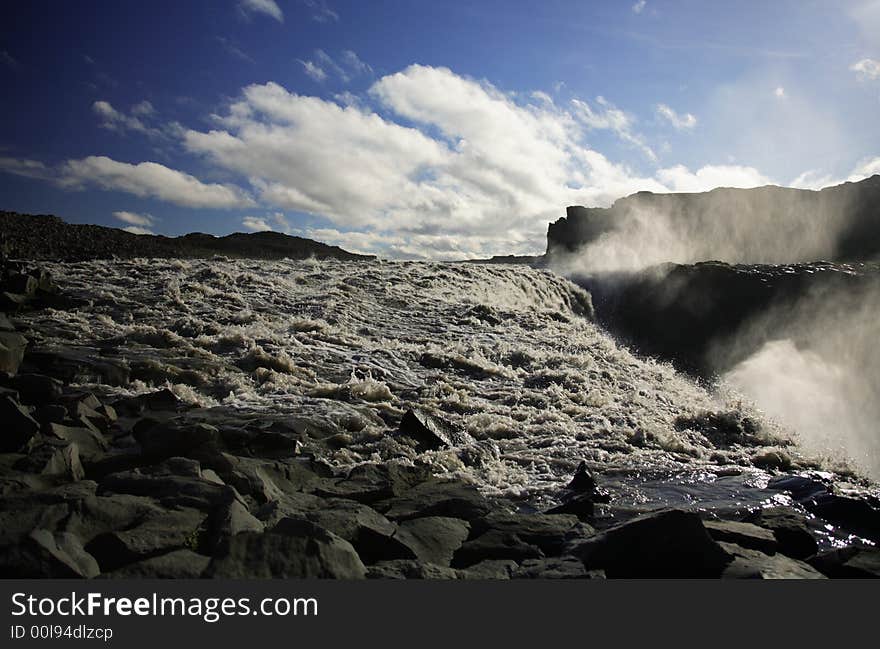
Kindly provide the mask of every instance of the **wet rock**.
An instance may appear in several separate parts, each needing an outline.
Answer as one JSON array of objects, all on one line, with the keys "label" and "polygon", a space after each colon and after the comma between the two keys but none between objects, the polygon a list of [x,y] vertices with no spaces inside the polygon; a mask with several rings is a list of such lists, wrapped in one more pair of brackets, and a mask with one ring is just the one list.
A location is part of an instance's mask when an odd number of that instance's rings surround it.
[{"label": "wet rock", "polygon": [[579,492],[594,493],[597,488],[597,483],[595,479],[588,469],[587,465],[585,461],[581,461],[571,481],[567,484],[566,488],[575,492]]},{"label": "wet rock", "polygon": [[452,424],[439,417],[423,412],[416,412],[409,409],[404,415],[399,426],[398,435],[410,438],[416,443],[416,449],[420,452],[445,448],[463,447],[474,443],[473,438],[465,432],[457,430]]},{"label": "wet rock", "polygon": [[515,534],[496,530],[491,530],[463,544],[455,553],[452,564],[455,568],[466,568],[487,559],[508,559],[519,562],[526,559],[543,558],[544,554],[537,546],[526,543]]},{"label": "wet rock", "polygon": [[491,560],[485,560],[471,566],[466,569],[458,570],[459,578],[462,579],[496,580],[508,580],[518,568],[518,564],[514,561],[509,559],[501,559]]},{"label": "wet rock", "polygon": [[410,489],[402,495],[376,504],[376,509],[392,520],[405,520],[413,518],[429,516],[445,516],[470,521],[487,515],[493,508],[491,503],[473,486],[459,482],[432,479]]},{"label": "wet rock", "polygon": [[880,550],[873,548],[850,547],[821,553],[809,559],[809,564],[830,578],[858,579],[863,578],[880,578]]},{"label": "wet rock", "polygon": [[526,543],[537,546],[547,555],[559,554],[565,542],[565,535],[580,522],[575,515],[563,514],[552,515],[548,514],[521,514],[501,512],[492,512],[484,518],[474,521],[472,525],[472,538],[490,530],[514,534]]},{"label": "wet rock", "polygon": [[804,505],[814,514],[850,532],[875,541],[880,541],[880,509],[875,508],[862,499],[828,493],[817,495]]},{"label": "wet rock", "polygon": [[744,548],[761,551],[767,554],[772,554],[776,552],[779,544],[773,532],[769,530],[750,523],[733,521],[713,520],[705,520],[704,525],[712,538],[718,541],[733,543]]},{"label": "wet rock", "polygon": [[722,577],[726,579],[825,579],[823,575],[808,564],[781,554],[768,555],[756,550],[747,549],[731,543],[719,542],[723,549],[734,558],[723,571]]},{"label": "wet rock", "polygon": [[192,509],[169,510],[130,529],[110,532],[97,536],[85,546],[89,553],[95,557],[103,571],[111,571],[128,564],[181,548],[196,549],[199,544],[199,531],[205,519],[205,513]]},{"label": "wet rock", "polygon": [[52,455],[41,471],[41,474],[59,476],[74,481],[82,480],[85,476],[85,471],[80,461],[78,446],[75,442],[66,445],[54,451]]},{"label": "wet rock", "polygon": [[169,421],[144,429],[136,429],[133,434],[140,445],[143,453],[150,458],[159,459],[177,456],[184,456],[194,448],[218,441],[218,431],[216,427],[202,423],[191,423],[175,421]]},{"label": "wet rock", "polygon": [[[599,571],[588,572],[580,559],[569,556],[537,559],[528,559],[522,562],[512,574],[510,578],[517,579],[577,579],[596,578]],[[604,578],[604,572],[602,576],[598,578]]]},{"label": "wet rock", "polygon": [[181,549],[140,561],[132,563],[111,572],[102,574],[101,578],[120,579],[198,579],[209,565],[211,558],[186,549]]},{"label": "wet rock", "polygon": [[50,435],[58,439],[77,444],[80,456],[85,461],[92,460],[101,456],[110,448],[108,443],[101,434],[85,427],[73,427],[50,422],[47,427]]},{"label": "wet rock", "polygon": [[374,464],[365,464],[354,467],[344,479],[323,485],[314,492],[319,496],[345,498],[368,504],[372,504],[382,500],[398,497],[410,491],[413,487],[431,479],[430,471],[427,467],[403,465],[391,463],[386,465]]},{"label": "wet rock", "polygon": [[264,532],[265,524],[254,516],[250,512],[239,500],[233,500],[228,504],[221,507],[218,511],[212,512],[208,523],[210,539],[207,549],[215,549],[232,536],[245,532]]},{"label": "wet rock", "polygon": [[573,515],[582,521],[592,521],[595,513],[595,497],[593,493],[586,493],[577,495],[568,499],[562,503],[547,510],[545,514],[552,515]]},{"label": "wet rock", "polygon": [[59,349],[51,351],[30,351],[23,363],[22,368],[28,372],[51,376],[68,384],[103,384],[115,386],[127,386],[130,380],[130,370],[124,362],[101,357],[97,350],[65,350]]},{"label": "wet rock", "polygon": [[199,475],[179,475],[165,467],[151,467],[115,473],[105,476],[100,482],[98,491],[99,495],[114,494],[128,494],[153,497],[167,507],[191,507],[203,510],[208,510],[217,506],[228,504],[233,500],[241,498],[234,488],[227,485],[219,485],[204,479]]},{"label": "wet rock", "polygon": [[9,549],[0,555],[0,575],[4,578],[47,578],[54,579],[77,578],[91,578],[97,576],[100,570],[96,561],[83,547],[80,541],[75,535],[68,533],[54,533],[45,529],[36,529],[30,533],[22,543]]},{"label": "wet rock", "polygon": [[470,527],[466,522],[459,519],[437,516],[422,517],[402,522],[394,534],[394,540],[406,548],[412,553],[412,557],[421,561],[441,566],[449,566],[456,551],[461,547],[463,542],[468,538]]},{"label": "wet rock", "polygon": [[280,521],[272,530],[262,534],[247,532],[231,537],[217,556],[211,561],[205,574],[209,577],[220,578],[313,578],[360,579],[366,577],[366,569],[351,544],[312,522],[287,518]]},{"label": "wet rock", "polygon": [[28,341],[25,337],[18,333],[6,331],[0,331],[0,372],[4,372],[11,375],[16,375],[23,360]]},{"label": "wet rock", "polygon": [[7,453],[16,452],[22,449],[40,430],[40,424],[32,418],[26,408],[21,405],[8,395],[0,395],[0,421],[3,425],[0,431],[0,452]]},{"label": "wet rock", "polygon": [[415,560],[399,559],[400,560],[383,561],[369,567],[366,577],[370,579],[418,579],[422,580],[429,579],[437,580],[442,579],[447,580],[458,579],[460,575],[459,571],[449,568]]},{"label": "wet rock", "polygon": [[62,395],[62,382],[48,376],[37,374],[18,374],[5,380],[0,379],[0,385],[13,389],[18,392],[21,403],[29,405],[39,405],[54,402],[60,399]]},{"label": "wet rock", "polygon": [[115,494],[111,495],[89,495],[70,504],[69,514],[60,529],[74,534],[86,543],[103,534],[119,530],[125,530],[133,528],[146,520],[162,516],[167,511],[160,507],[156,501],[151,498],[126,494]]},{"label": "wet rock", "polygon": [[575,541],[567,548],[567,552],[581,559],[588,569],[603,569],[609,578],[717,578],[731,557],[710,536],[697,513],[671,509],[643,515],[631,521],[609,528],[585,540]]},{"label": "wet rock", "polygon": [[809,530],[806,517],[798,512],[789,508],[777,507],[760,509],[748,516],[746,521],[772,531],[779,545],[778,551],[796,559],[803,559],[814,555],[817,551],[817,542]]},{"label": "wet rock", "polygon": [[302,517],[328,530],[352,544],[363,562],[370,564],[381,560],[422,558],[411,546],[407,537],[399,538],[397,526],[381,514],[369,507],[360,503],[336,499],[326,500],[320,508],[304,512]]}]

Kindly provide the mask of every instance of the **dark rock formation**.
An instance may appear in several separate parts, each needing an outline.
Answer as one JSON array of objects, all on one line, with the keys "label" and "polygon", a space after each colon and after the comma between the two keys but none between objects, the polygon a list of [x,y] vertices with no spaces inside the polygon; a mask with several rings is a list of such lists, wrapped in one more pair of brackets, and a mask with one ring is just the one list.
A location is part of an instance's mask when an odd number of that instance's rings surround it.
[{"label": "dark rock formation", "polygon": [[[831,297],[847,296],[848,301],[858,303],[859,299],[880,290],[880,265],[871,263],[847,264],[821,262],[784,265],[734,265],[712,261],[689,265],[669,264],[631,274],[577,276],[572,279],[591,292],[598,321],[623,341],[645,354],[673,362],[680,368],[703,377],[710,377],[731,367],[751,354],[772,335],[778,336],[787,324],[784,318],[775,322],[773,327],[758,328],[749,336],[748,345],[729,344],[745,327],[771,310],[778,314],[795,313],[794,308],[803,299],[809,297],[820,305],[824,295],[828,297],[829,306],[833,309]],[[790,333],[796,339],[798,331]]]},{"label": "dark rock formation", "polygon": [[21,214],[13,212],[0,212],[0,237],[5,243],[7,255],[11,258],[75,261],[91,259],[148,257],[169,258],[208,258],[218,255],[243,258],[273,259],[332,258],[350,260],[366,260],[374,257],[350,253],[336,246],[331,246],[308,239],[273,232],[237,233],[221,237],[200,233],[194,233],[175,238],[153,235],[135,235],[120,229],[93,225],[69,224],[54,216]]},{"label": "dark rock formation", "polygon": [[719,259],[732,263],[791,263],[821,259],[852,261],[876,259],[880,252],[880,175],[855,183],[848,183],[816,191],[769,186],[751,189],[718,188],[708,192],[661,194],[640,192],[618,200],[609,208],[568,207],[566,216],[548,226],[547,252],[549,256],[575,251],[637,215],[651,222],[659,222],[674,234],[688,238],[694,247],[695,259]]}]

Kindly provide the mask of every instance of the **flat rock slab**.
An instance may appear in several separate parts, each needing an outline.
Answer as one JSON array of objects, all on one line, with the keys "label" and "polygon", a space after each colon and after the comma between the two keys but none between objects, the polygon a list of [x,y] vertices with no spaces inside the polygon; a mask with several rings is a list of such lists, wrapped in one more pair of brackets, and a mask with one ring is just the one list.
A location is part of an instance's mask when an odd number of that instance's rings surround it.
[{"label": "flat rock slab", "polygon": [[518,562],[528,559],[543,558],[544,554],[537,546],[526,543],[516,534],[495,530],[490,530],[462,545],[455,554],[452,565],[457,568],[467,568],[482,561],[489,559],[508,559]]},{"label": "flat rock slab", "polygon": [[789,508],[777,507],[758,510],[749,516],[747,521],[764,528],[771,530],[779,544],[778,551],[788,556],[798,559],[803,559],[816,554],[818,547],[816,540],[809,529],[806,517],[798,512]]},{"label": "flat rock slab", "polygon": [[530,559],[523,561],[510,577],[517,579],[605,579],[604,571],[588,571],[581,560],[575,557],[565,556],[539,559]]},{"label": "flat rock slab", "polygon": [[721,547],[732,556],[734,560],[723,570],[722,577],[728,579],[825,579],[824,575],[808,564],[781,554],[768,555],[756,550],[748,549],[730,543],[720,542]]},{"label": "flat rock slab", "polygon": [[369,567],[366,578],[373,579],[416,579],[451,580],[460,578],[460,573],[452,568],[440,566],[415,560],[394,560],[390,561],[383,561]]},{"label": "flat rock slab", "polygon": [[423,562],[430,563],[441,566],[449,566],[454,554],[468,537],[470,530],[468,523],[462,520],[448,517],[431,516],[403,521],[394,534],[394,540],[410,550],[415,558]]},{"label": "flat rock slab", "polygon": [[100,577],[114,579],[199,579],[210,563],[211,558],[186,549],[182,549],[133,563],[108,573],[103,573]]},{"label": "flat rock slab", "polygon": [[398,497],[378,503],[374,506],[391,520],[400,520],[428,516],[445,516],[470,521],[487,516],[493,508],[490,502],[473,486],[457,482],[433,479],[414,487]]},{"label": "flat rock slab", "polygon": [[310,522],[288,518],[280,521],[272,531],[264,533],[245,532],[232,537],[221,551],[210,563],[204,575],[216,578],[311,578],[360,579],[366,577],[367,571],[351,544],[332,533]]},{"label": "flat rock slab", "polygon": [[705,520],[704,525],[712,538],[718,541],[733,543],[745,548],[756,550],[769,554],[776,553],[779,544],[773,532],[769,530],[750,523],[733,521],[711,520]]},{"label": "flat rock slab", "polygon": [[580,522],[576,515],[564,514],[524,514],[500,512],[494,512],[483,518],[473,522],[472,528],[473,532],[472,536],[491,530],[515,534],[524,542],[538,547],[546,554],[554,554],[560,552],[565,542],[566,534]]}]

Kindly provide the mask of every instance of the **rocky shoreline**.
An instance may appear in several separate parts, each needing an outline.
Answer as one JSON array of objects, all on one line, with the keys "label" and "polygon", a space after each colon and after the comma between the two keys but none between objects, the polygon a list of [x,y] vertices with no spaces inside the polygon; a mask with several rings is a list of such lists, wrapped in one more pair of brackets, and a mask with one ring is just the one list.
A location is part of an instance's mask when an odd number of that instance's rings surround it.
[{"label": "rocky shoreline", "polygon": [[[0,578],[262,578],[267,577],[419,579],[598,578],[783,578],[876,577],[880,572],[880,551],[864,543],[822,552],[808,522],[815,514],[876,543],[880,538],[879,503],[839,493],[819,476],[779,475],[770,487],[789,493],[798,505],[757,510],[740,519],[720,520],[710,513],[665,508],[620,522],[594,516],[609,497],[584,462],[552,506],[541,513],[510,500],[489,497],[464,481],[433,476],[429,466],[411,462],[365,463],[341,472],[322,459],[322,449],[333,448],[339,435],[313,435],[307,421],[224,406],[204,408],[185,403],[167,389],[110,400],[75,387],[87,381],[120,385],[128,380],[124,369],[97,358],[56,357],[28,351],[27,331],[16,331],[16,313],[36,309],[76,309],[76,301],[61,295],[48,273],[27,262],[3,262],[0,292],[6,314],[0,317],[0,418],[4,423],[0,443]],[[395,435],[409,439],[416,448],[456,447],[459,433],[438,418],[410,410],[396,425]],[[701,422],[721,436],[731,432],[727,421]]]}]

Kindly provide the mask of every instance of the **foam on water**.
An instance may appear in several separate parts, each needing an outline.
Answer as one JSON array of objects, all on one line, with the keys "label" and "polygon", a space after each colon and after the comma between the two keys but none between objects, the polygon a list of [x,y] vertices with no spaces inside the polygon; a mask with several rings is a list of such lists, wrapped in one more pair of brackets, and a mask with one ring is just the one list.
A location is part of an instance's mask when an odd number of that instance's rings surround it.
[{"label": "foam on water", "polygon": [[[722,493],[711,489],[722,477],[728,491],[733,479],[741,490],[766,475],[751,464],[754,448],[716,448],[698,431],[675,429],[676,417],[738,407],[696,385],[665,364],[634,357],[592,322],[589,294],[552,272],[521,266],[383,262],[213,260],[130,260],[48,265],[65,292],[91,302],[76,311],[39,311],[24,317],[38,348],[89,347],[139,368],[138,379],[127,387],[92,386],[106,394],[140,392],[166,385],[187,402],[209,407],[219,404],[310,419],[350,436],[350,442],[329,458],[340,465],[397,458],[417,459],[415,449],[394,437],[388,424],[413,407],[443,417],[475,438],[474,449],[427,452],[420,459],[474,482],[488,492],[538,501],[565,482],[582,458],[607,475],[610,485],[633,502],[652,499],[638,485],[659,482],[658,476],[693,476],[708,501]],[[776,431],[768,431],[767,445],[777,444]]]}]

